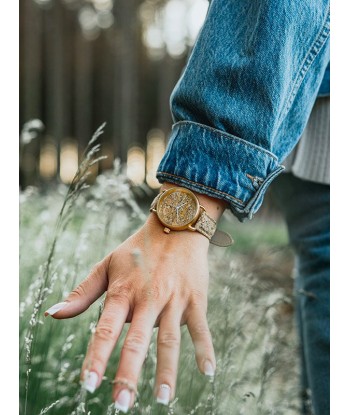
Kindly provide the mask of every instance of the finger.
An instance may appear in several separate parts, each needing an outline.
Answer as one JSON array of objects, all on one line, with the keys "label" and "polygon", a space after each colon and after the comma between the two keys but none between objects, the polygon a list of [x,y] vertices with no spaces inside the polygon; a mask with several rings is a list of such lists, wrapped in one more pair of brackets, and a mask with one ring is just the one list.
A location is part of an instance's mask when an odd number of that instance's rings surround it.
[{"label": "finger", "polygon": [[191,336],[193,344],[194,344],[196,361],[199,369],[202,373],[208,376],[213,376],[215,372],[216,364],[215,354],[211,335],[206,316],[206,309],[205,305],[198,302],[198,303],[190,305],[186,313],[188,318],[186,319],[189,332]]},{"label": "finger", "polygon": [[79,284],[69,295],[65,301],[54,305],[45,311],[45,316],[50,315],[56,319],[62,319],[74,317],[82,313],[107,290],[108,282],[107,276],[111,253],[103,259],[103,260],[96,264],[86,279]]},{"label": "finger", "polygon": [[154,327],[155,322],[159,313],[157,311],[155,307],[148,303],[144,303],[135,306],[132,320],[123,345],[121,352],[119,364],[115,379],[115,387],[113,392],[113,396],[116,408],[125,412],[133,406],[138,379],[148,350]]},{"label": "finger", "polygon": [[175,396],[178,363],[180,354],[181,334],[180,326],[181,324],[182,311],[179,312],[180,308],[172,306],[165,311],[160,320],[157,341],[157,363],[155,389],[155,395],[157,399],[157,402],[167,405]]},{"label": "finger", "polygon": [[129,311],[129,298],[124,294],[114,294],[112,295],[107,294],[104,309],[89,344],[88,350],[82,366],[81,378],[84,386],[88,391],[93,392],[100,385],[110,356],[121,333]]}]

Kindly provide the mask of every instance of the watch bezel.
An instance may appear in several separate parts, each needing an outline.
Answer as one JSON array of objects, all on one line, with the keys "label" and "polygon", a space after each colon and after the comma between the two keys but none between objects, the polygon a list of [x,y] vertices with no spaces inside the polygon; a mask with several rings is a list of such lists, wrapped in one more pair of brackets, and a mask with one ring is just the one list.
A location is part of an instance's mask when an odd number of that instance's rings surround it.
[{"label": "watch bezel", "polygon": [[[199,201],[195,194],[189,189],[175,187],[166,190],[159,198],[157,202],[156,209],[158,218],[163,225],[172,230],[183,230],[187,229],[198,220],[201,212],[201,209]],[[191,197],[196,203],[196,211],[193,218],[189,222],[184,225],[176,225],[170,224],[164,221],[160,216],[158,212],[161,204],[166,197],[175,192],[186,193],[191,196]]]}]

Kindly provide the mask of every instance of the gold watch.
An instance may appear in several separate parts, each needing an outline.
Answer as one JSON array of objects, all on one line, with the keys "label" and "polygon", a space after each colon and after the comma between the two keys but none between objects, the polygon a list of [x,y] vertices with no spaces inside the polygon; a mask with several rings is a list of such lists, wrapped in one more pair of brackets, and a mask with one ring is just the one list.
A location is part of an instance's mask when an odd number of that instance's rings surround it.
[{"label": "gold watch", "polygon": [[216,221],[207,214],[205,208],[200,203],[196,195],[190,189],[179,187],[174,187],[163,191],[156,196],[150,207],[150,211],[156,213],[159,220],[164,226],[164,232],[168,233],[172,230],[178,231],[185,230],[198,231],[209,239],[211,243],[221,246],[230,246],[233,242],[231,236],[224,232],[216,230]]}]

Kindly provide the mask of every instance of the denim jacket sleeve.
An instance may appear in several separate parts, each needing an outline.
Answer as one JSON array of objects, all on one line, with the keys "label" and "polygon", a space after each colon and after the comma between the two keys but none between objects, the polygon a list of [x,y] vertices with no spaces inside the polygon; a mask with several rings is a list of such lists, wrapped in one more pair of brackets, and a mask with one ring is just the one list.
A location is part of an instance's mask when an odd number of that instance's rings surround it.
[{"label": "denim jacket sleeve", "polygon": [[271,182],[284,168],[282,162],[297,143],[305,126],[317,95],[329,60],[329,0],[254,0],[250,1],[234,0],[212,0],[204,23],[182,74],[170,97],[170,105],[174,123],[166,151],[158,167],[157,177],[160,182],[168,181],[217,198],[227,201],[233,214],[240,220],[251,219],[261,205],[266,190]]}]

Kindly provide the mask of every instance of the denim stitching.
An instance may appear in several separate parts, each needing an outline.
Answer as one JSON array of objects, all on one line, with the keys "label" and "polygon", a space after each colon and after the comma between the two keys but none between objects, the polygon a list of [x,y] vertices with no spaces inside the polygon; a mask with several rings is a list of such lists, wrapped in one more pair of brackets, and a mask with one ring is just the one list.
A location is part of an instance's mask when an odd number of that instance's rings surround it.
[{"label": "denim stitching", "polygon": [[264,191],[273,180],[273,179],[281,173],[285,168],[282,164],[278,169],[270,173],[271,174],[267,177],[258,190],[245,206],[244,212],[248,213],[249,214],[249,218],[253,218],[252,217],[255,212],[255,208],[260,199],[259,197],[264,195]]},{"label": "denim stitching", "polygon": [[181,124],[186,125],[191,125],[191,124],[198,127],[209,130],[220,137],[225,139],[225,138],[237,141],[242,144],[248,147],[251,147],[258,151],[262,153],[266,153],[267,155],[271,157],[278,162],[278,157],[269,151],[253,143],[248,142],[241,138],[233,135],[226,132],[223,132],[212,127],[195,122],[186,120],[182,120],[184,121],[179,121],[172,126],[172,130],[173,129],[178,126],[181,127],[180,123]]},{"label": "denim stitching", "polygon": [[321,49],[324,45],[329,36],[330,28],[330,11],[328,6],[327,14],[326,15],[326,19],[320,30],[313,43],[310,47],[308,51],[302,64],[302,66],[296,79],[289,98],[286,102],[286,109],[281,112],[281,117],[285,116],[288,111],[291,107],[294,99],[302,82],[305,77],[307,72]]},{"label": "denim stitching", "polygon": [[242,200],[235,197],[225,192],[218,190],[206,185],[200,184],[202,183],[195,182],[191,180],[178,175],[173,174],[166,172],[161,171],[157,172],[157,177],[162,175],[165,176],[173,177],[178,179],[181,181],[193,184],[193,185],[198,186],[204,188],[214,195],[216,195],[220,194],[232,199],[237,202],[241,205],[244,206],[244,202]]}]

